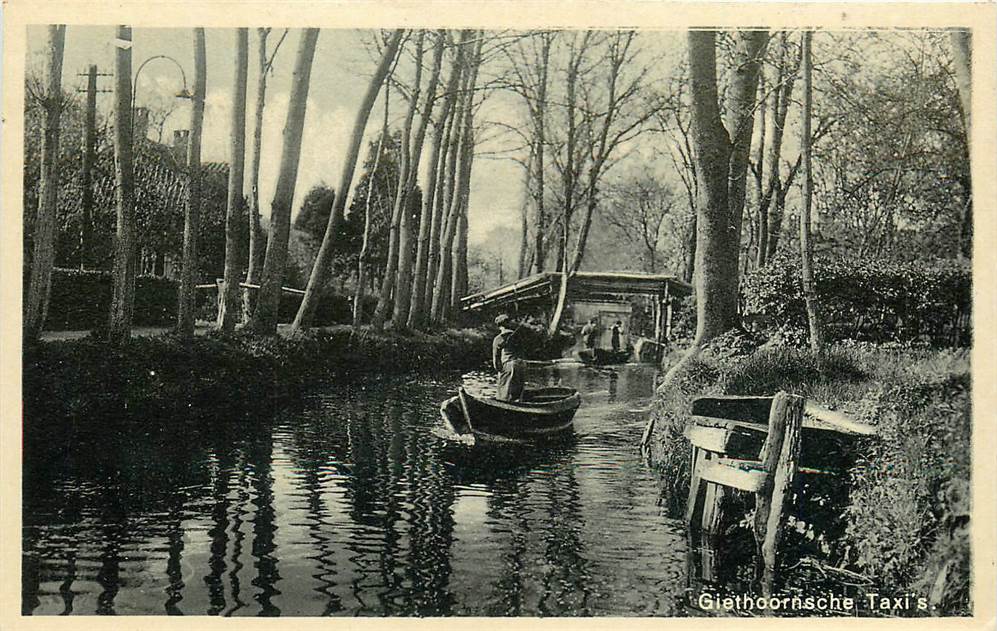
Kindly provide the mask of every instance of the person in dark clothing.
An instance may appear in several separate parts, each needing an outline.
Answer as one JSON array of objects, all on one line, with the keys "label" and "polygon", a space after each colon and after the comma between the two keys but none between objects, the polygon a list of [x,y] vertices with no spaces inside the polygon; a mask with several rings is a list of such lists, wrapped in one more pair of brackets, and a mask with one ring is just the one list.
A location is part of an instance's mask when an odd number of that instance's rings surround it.
[{"label": "person in dark clothing", "polygon": [[622,322],[617,320],[611,330],[611,344],[613,352],[619,352],[621,349],[621,344]]},{"label": "person in dark clothing", "polygon": [[493,340],[492,357],[494,369],[498,372],[496,399],[511,401],[520,400],[524,389],[524,365],[518,351],[515,347],[513,338],[515,331],[509,317],[503,314],[496,317],[495,324],[499,326],[500,332]]},{"label": "person in dark clothing", "polygon": [[584,344],[587,349],[594,349],[597,344],[599,332],[597,320],[594,316],[583,328],[581,332]]}]

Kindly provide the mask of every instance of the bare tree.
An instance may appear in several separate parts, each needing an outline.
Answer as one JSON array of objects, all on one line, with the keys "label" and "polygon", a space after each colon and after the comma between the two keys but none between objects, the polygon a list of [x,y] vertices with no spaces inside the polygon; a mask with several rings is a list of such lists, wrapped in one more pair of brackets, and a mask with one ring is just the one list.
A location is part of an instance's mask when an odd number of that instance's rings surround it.
[{"label": "bare tree", "polygon": [[200,217],[202,178],[200,160],[206,85],[206,59],[204,28],[195,28],[193,32],[194,42],[194,61],[195,73],[191,120],[186,163],[188,183],[187,196],[185,207],[183,249],[179,290],[177,331],[182,338],[189,339],[194,335],[195,318],[194,309],[195,305],[194,294],[198,271],[198,241],[200,226]]},{"label": "bare tree", "polygon": [[732,76],[726,92],[726,124],[721,115],[716,66],[716,31],[692,30],[687,33],[691,87],[694,155],[701,196],[698,203],[696,263],[697,329],[693,344],[685,358],[669,371],[663,383],[668,384],[709,341],[738,325],[738,270],[741,223],[760,62],[768,37],[766,31],[740,31],[736,33]]},{"label": "bare tree", "polygon": [[[457,97],[457,91],[461,75],[462,49],[468,35],[465,31],[455,54],[455,58],[445,90],[445,97],[439,119],[436,124],[429,158],[428,171],[419,231],[410,308],[407,325],[410,328],[420,328],[426,324],[426,306],[432,299],[426,290],[432,286],[428,280],[434,276],[435,266],[430,264],[435,255],[438,260],[438,248],[440,225],[440,212],[436,211],[443,207],[438,201],[443,199],[442,183],[448,145],[447,134]],[[443,31],[439,36],[443,39]]]},{"label": "bare tree", "polygon": [[118,26],[116,32],[115,51],[114,94],[115,98],[114,129],[116,223],[112,292],[108,338],[111,343],[122,343],[130,337],[134,301],[135,281],[135,193],[132,136],[131,83],[132,58],[131,53],[131,26]]},{"label": "bare tree", "polygon": [[238,28],[236,32],[236,59],[233,82],[233,110],[230,134],[230,160],[227,195],[224,282],[223,289],[219,298],[218,325],[222,330],[229,331],[234,329],[238,317],[239,285],[242,278],[242,264],[238,255],[239,211],[243,203],[244,168],[245,162],[245,134],[249,43],[248,42],[248,28]]},{"label": "bare tree", "polygon": [[425,278],[425,289],[421,316],[423,320],[437,321],[432,315],[432,306],[436,292],[435,283],[438,279],[443,257],[441,253],[457,176],[459,140],[464,111],[463,100],[457,101],[458,97],[464,99],[469,72],[466,49],[470,44],[473,31],[463,30],[457,45],[452,69],[447,90],[449,105],[444,106],[449,112],[449,116],[441,120],[442,131],[437,178],[434,190],[434,206],[430,232],[428,256]]},{"label": "bare tree", "polygon": [[[423,235],[428,236],[431,224],[431,209],[424,204],[419,215],[418,235],[413,243],[413,220],[410,209],[413,201],[426,132],[435,104],[443,57],[446,34],[443,30],[437,32],[431,73],[417,131],[412,144],[405,187],[405,193],[399,243],[399,261],[395,287],[394,309],[392,318],[395,328],[405,328],[416,324],[410,316],[412,298],[420,292],[413,278],[413,257]],[[427,180],[427,188],[433,187],[432,183]],[[413,102],[416,102],[417,90],[413,95]]]},{"label": "bare tree", "polygon": [[51,278],[55,255],[55,229],[59,187],[59,175],[56,170],[59,152],[60,119],[64,103],[61,83],[66,27],[62,25],[50,25],[47,32],[46,85],[42,101],[45,112],[45,121],[41,160],[41,175],[39,187],[39,201],[33,237],[33,253],[27,294],[24,307],[24,321],[25,339],[35,340],[43,327],[47,312],[51,286]]},{"label": "bare tree", "polygon": [[310,327],[319,298],[319,294],[326,281],[329,270],[334,238],[342,221],[364,133],[369,116],[381,87],[398,50],[404,31],[398,28],[392,35],[384,51],[366,92],[356,117],[333,208],[330,214],[321,245],[312,268],[307,287],[292,328],[298,329]]},{"label": "bare tree", "polygon": [[271,225],[257,303],[249,325],[254,332],[270,335],[276,334],[279,302],[286,263],[290,230],[290,216],[298,168],[312,64],[319,34],[319,28],[308,28],[303,31],[298,48],[292,80],[287,117],[283,131],[283,147],[274,195],[271,205]]},{"label": "bare tree", "polygon": [[[778,54],[771,84],[767,107],[770,120],[768,139],[764,135],[759,143],[759,156],[752,169],[755,177],[758,202],[756,211],[755,264],[761,267],[770,259],[778,243],[786,196],[799,167],[799,161],[790,170],[784,181],[781,170],[781,157],[785,125],[801,55],[791,55],[786,32],[780,32]],[[775,201],[774,213],[772,205]]]},{"label": "bare tree", "polygon": [[605,215],[605,221],[622,235],[627,242],[641,247],[643,251],[641,256],[644,271],[651,274],[658,272],[658,247],[661,229],[665,219],[673,210],[675,202],[671,189],[650,177],[642,176],[622,185],[610,193],[610,209]]},{"label": "bare tree", "polygon": [[822,333],[813,267],[813,247],[810,228],[813,191],[813,185],[811,121],[812,117],[812,70],[811,31],[804,31],[802,45],[803,87],[804,91],[802,136],[801,141],[802,146],[804,178],[803,183],[803,203],[799,221],[800,237],[802,285],[808,318],[811,349],[818,353],[822,347]]},{"label": "bare tree", "polygon": [[377,330],[383,328],[393,304],[397,287],[397,275],[401,253],[401,234],[408,226],[409,206],[408,184],[412,161],[411,146],[411,133],[421,88],[422,60],[424,52],[425,31],[419,31],[416,36],[415,75],[402,132],[398,182],[389,231],[389,249],[378,300],[372,320],[372,326]]},{"label": "bare tree", "polygon": [[[969,152],[971,144],[972,86],[972,34],[970,30],[961,29],[951,31],[950,35],[955,67],[956,82],[960,98],[961,111],[965,133],[966,163],[969,164]],[[967,192],[962,221],[960,244],[961,253],[965,257],[972,256],[973,216],[972,195]],[[966,168],[965,185],[967,191],[971,191],[971,171]]]},{"label": "bare tree", "polygon": [[[257,28],[257,49],[258,73],[255,100],[254,115],[253,142],[250,166],[249,201],[249,248],[247,274],[246,280],[247,284],[256,284],[262,271],[266,246],[260,218],[259,189],[259,175],[261,159],[263,124],[266,101],[267,78],[277,53],[288,32],[286,28],[269,56],[267,50],[267,42],[270,28]],[[244,295],[244,317],[248,318],[252,310],[251,294],[247,291]]]},{"label": "bare tree", "polygon": [[454,158],[451,168],[457,172],[449,180],[447,218],[441,230],[440,256],[433,293],[431,319],[432,323],[440,323],[450,318],[453,293],[454,257],[455,253],[454,246],[456,240],[459,248],[459,237],[461,217],[466,208],[475,147],[473,126],[474,94],[481,58],[482,38],[478,35],[476,44],[470,56],[459,108],[460,133],[456,134],[450,151]]},{"label": "bare tree", "polygon": [[[353,304],[352,325],[357,328],[362,324],[363,314],[363,302],[365,293],[369,263],[372,224],[371,203],[375,187],[371,184],[367,188],[364,209],[364,225],[361,248],[358,257],[357,273]],[[385,144],[389,134],[388,124],[390,101],[390,90],[385,89],[384,96],[384,106],[381,132],[376,147],[374,161],[370,174],[370,182],[374,182],[377,175]],[[382,85],[386,84],[393,71],[393,67],[388,72]]]}]

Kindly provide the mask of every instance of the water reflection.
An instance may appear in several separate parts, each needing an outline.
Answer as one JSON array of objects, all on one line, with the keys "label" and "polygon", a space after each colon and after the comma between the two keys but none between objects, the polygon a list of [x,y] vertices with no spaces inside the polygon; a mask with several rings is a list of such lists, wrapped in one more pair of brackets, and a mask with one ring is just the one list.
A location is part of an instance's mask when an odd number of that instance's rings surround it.
[{"label": "water reflection", "polygon": [[674,615],[684,581],[684,542],[681,524],[661,519],[654,504],[657,483],[634,449],[645,419],[633,410],[645,407],[653,390],[654,371],[635,366],[596,370],[575,366],[533,367],[531,381],[579,387],[585,399],[569,441],[498,449],[471,449],[441,440],[432,431],[438,424],[438,404],[461,380],[457,375],[439,381],[398,379],[361,387],[331,387],[270,418],[227,418],[215,411],[209,418],[166,419],[152,432],[145,423],[123,420],[55,442],[26,429],[23,612],[36,614],[385,615]]}]

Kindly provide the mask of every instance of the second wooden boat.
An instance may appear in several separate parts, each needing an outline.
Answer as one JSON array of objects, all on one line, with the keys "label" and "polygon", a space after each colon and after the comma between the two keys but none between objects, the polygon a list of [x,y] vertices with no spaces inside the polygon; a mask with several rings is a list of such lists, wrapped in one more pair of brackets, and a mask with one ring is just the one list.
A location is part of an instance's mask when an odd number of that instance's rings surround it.
[{"label": "second wooden boat", "polygon": [[626,363],[629,359],[631,354],[631,350],[624,350],[616,351],[598,348],[586,349],[579,352],[579,358],[585,363],[595,365],[609,365]]}]

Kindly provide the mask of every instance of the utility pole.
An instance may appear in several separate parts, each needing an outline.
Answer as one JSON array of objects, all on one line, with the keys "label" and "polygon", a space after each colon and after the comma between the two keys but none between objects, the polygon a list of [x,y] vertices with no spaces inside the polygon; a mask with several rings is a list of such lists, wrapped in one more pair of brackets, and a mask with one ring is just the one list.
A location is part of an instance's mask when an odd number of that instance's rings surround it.
[{"label": "utility pole", "polygon": [[87,248],[91,245],[92,233],[93,196],[92,173],[95,162],[96,146],[96,97],[98,92],[110,92],[110,90],[97,90],[97,77],[113,76],[109,73],[98,73],[97,65],[90,65],[86,74],[77,75],[87,77],[87,86],[85,91],[77,90],[86,93],[86,103],[81,180],[82,194],[81,230],[79,252],[79,266],[82,271],[92,259],[88,254]]}]

